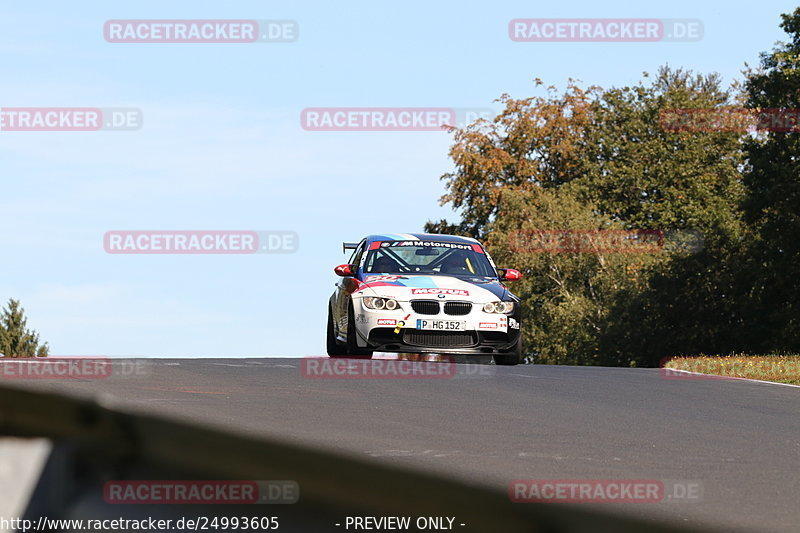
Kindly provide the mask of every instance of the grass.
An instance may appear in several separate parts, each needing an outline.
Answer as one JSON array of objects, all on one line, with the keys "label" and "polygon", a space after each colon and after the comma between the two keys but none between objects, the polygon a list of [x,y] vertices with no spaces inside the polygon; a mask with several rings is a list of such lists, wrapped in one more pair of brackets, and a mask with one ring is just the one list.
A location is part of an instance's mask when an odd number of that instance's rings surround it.
[{"label": "grass", "polygon": [[800,355],[773,355],[761,356],[739,355],[722,356],[674,357],[664,361],[661,366],[666,377],[676,379],[683,377],[687,379],[703,379],[703,376],[695,376],[688,374],[667,372],[669,369],[689,371],[707,375],[707,379],[714,379],[713,376],[736,377],[791,384],[800,385]]}]

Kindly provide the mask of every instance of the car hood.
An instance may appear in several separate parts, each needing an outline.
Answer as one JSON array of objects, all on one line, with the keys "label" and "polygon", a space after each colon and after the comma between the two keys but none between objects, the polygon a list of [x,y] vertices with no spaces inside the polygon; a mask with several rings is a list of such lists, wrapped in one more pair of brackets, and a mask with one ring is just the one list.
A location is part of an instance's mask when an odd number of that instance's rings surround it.
[{"label": "car hood", "polygon": [[478,277],[460,277],[441,275],[366,275],[356,292],[362,295],[389,297],[404,301],[415,299],[423,299],[436,298],[444,300],[467,300],[481,302],[507,299],[508,291],[505,286],[496,279],[489,279]]}]

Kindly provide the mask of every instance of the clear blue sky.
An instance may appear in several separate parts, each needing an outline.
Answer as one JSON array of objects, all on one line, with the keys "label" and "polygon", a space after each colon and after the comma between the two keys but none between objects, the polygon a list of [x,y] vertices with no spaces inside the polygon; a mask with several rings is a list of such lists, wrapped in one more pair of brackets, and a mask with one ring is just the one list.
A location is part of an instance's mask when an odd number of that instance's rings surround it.
[{"label": "clear blue sky", "polygon": [[[741,77],[741,70],[785,36],[778,27],[779,14],[794,9],[792,2],[505,2],[230,2],[4,2],[0,26],[0,107],[136,107],[144,111],[144,128],[131,132],[0,132],[0,299],[20,298],[33,325],[57,355],[242,356],[298,356],[323,354],[326,301],[336,280],[331,268],[342,262],[341,240],[356,240],[371,232],[418,232],[427,219],[452,215],[437,202],[444,190],[438,176],[451,169],[448,134],[437,132],[309,132],[300,128],[300,111],[307,107],[490,107],[503,92],[520,98],[534,94],[533,77],[562,88],[569,77],[605,87],[632,84],[662,64],[721,74],[727,82]],[[203,256],[109,255],[103,251],[103,233],[113,229],[202,229],[295,230],[300,236],[300,251],[290,255]],[[299,23],[300,39],[288,44],[114,44],[103,41],[103,23],[111,19],[293,19]],[[704,39],[687,43],[517,43],[508,39],[507,24],[513,18],[695,18],[704,22]]]}]

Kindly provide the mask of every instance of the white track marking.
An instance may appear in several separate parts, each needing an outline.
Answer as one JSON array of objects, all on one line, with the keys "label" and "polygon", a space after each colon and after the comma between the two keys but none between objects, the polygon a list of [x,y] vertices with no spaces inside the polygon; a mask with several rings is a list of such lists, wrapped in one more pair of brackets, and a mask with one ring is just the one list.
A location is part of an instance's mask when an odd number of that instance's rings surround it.
[{"label": "white track marking", "polygon": [[[789,387],[800,388],[800,385],[789,384],[770,381],[759,380],[750,378],[735,377],[727,376],[722,376],[715,374],[709,374],[670,368],[665,370],[676,372],[680,372],[702,376],[712,376],[712,379],[717,377],[719,381],[728,380],[738,380],[775,385],[785,386]],[[663,368],[658,370],[664,370]]]}]

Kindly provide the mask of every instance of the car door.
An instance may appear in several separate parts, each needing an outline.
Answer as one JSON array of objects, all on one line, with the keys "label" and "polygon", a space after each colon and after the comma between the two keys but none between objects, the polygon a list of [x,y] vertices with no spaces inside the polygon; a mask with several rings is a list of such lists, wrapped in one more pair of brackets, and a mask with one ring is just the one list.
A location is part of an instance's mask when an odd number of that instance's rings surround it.
[{"label": "car door", "polygon": [[[348,309],[351,298],[351,294],[359,287],[355,276],[350,277],[341,277],[336,285],[336,302],[334,308],[334,319],[337,332],[341,339],[346,339],[347,331],[347,327]],[[354,251],[348,262],[357,268],[360,263],[365,249],[366,241],[362,240]]]}]

